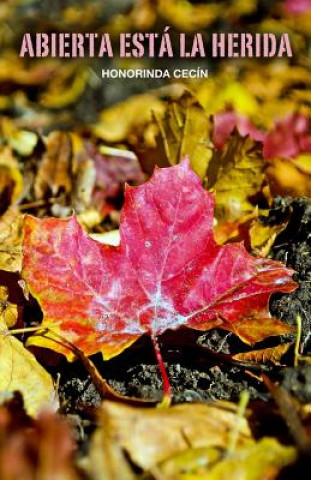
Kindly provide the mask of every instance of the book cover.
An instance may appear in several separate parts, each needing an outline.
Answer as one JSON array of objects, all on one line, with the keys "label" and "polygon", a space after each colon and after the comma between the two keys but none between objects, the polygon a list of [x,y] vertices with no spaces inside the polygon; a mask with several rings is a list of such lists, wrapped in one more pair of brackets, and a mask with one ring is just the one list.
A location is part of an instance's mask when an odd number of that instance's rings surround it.
[{"label": "book cover", "polygon": [[310,462],[310,327],[311,223],[310,40],[311,0],[218,0],[8,0],[0,4],[0,471],[2,480],[85,480],[149,480],[250,479],[305,478]]}]

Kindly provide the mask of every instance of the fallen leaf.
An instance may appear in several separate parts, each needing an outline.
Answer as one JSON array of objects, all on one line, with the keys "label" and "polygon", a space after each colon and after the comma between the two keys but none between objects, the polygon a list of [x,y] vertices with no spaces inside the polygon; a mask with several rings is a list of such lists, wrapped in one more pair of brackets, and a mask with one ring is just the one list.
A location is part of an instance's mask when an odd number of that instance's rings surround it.
[{"label": "fallen leaf", "polygon": [[17,272],[21,271],[22,265],[22,243],[23,221],[23,215],[18,210],[11,206],[0,218],[0,269],[6,271]]},{"label": "fallen leaf", "polygon": [[172,100],[167,103],[165,112],[163,118],[155,118],[155,125],[158,129],[155,140],[155,148],[152,150],[148,144],[147,149],[141,144],[138,152],[141,163],[146,171],[153,171],[155,164],[159,166],[166,166],[178,164],[186,155],[190,158],[191,165],[195,172],[203,179],[206,175],[207,168],[212,155],[212,146],[210,138],[211,128],[211,123],[209,117],[197,100],[190,92],[186,92],[182,97],[177,100]]},{"label": "fallen leaf", "polygon": [[[89,238],[78,223],[76,217],[66,220],[25,217],[23,275],[30,292],[38,299],[44,314],[43,324],[53,324],[52,330],[71,341],[87,355],[102,351],[106,360],[117,355],[145,333],[152,337],[163,376],[165,372],[156,338],[168,329],[175,329],[184,326],[204,331],[217,326],[232,330],[245,341],[254,342],[266,336],[289,331],[289,327],[277,320],[269,318],[268,303],[271,294],[277,291],[289,292],[297,288],[291,277],[293,272],[278,262],[249,256],[242,244],[218,246],[213,237],[214,196],[204,190],[199,178],[190,170],[188,160],[175,167],[156,170],[150,181],[138,187],[126,189],[120,229],[121,245],[117,247],[103,245]],[[31,344],[51,348],[72,357],[72,353],[64,346],[57,344],[48,338],[34,335],[30,339]]]},{"label": "fallen leaf", "polygon": [[23,187],[23,178],[19,168],[18,162],[14,156],[10,147],[6,146],[0,150],[0,213],[4,214],[9,206],[15,204],[19,199],[21,195]]},{"label": "fallen leaf", "polygon": [[248,251],[250,251],[250,246],[249,231],[251,227],[253,221],[257,219],[259,214],[256,206],[251,213],[244,215],[237,219],[233,221],[219,221],[215,218],[215,238],[218,244],[224,244],[228,242],[243,241],[245,246]]},{"label": "fallen leaf", "polygon": [[0,433],[1,437],[0,448],[0,476],[2,480],[33,479],[47,480],[51,479],[64,480],[78,480],[78,475],[73,463],[76,446],[67,423],[58,416],[50,412],[41,412],[35,421],[25,414],[16,397],[0,406]]},{"label": "fallen leaf", "polygon": [[262,438],[259,442],[247,447],[237,449],[233,455],[226,457],[205,473],[201,471],[197,474],[181,474],[174,477],[168,477],[167,480],[204,480],[224,480],[229,477],[232,480],[276,480],[281,470],[285,467],[294,463],[297,458],[297,452],[295,448],[291,446],[285,446],[281,444],[274,438]]},{"label": "fallen leaf", "polygon": [[6,117],[1,117],[0,130],[3,136],[10,147],[21,155],[23,156],[27,156],[33,153],[35,147],[38,141],[38,137],[36,133],[29,131],[25,130],[21,130],[17,128],[13,121]]},{"label": "fallen leaf", "polygon": [[216,20],[220,12],[220,7],[216,1],[207,5],[202,2],[198,4],[193,4],[189,1],[173,0],[160,0],[158,6],[158,10],[160,14],[169,24],[174,26],[182,31],[195,32],[209,26],[212,22]]},{"label": "fallen leaf", "polygon": [[[19,57],[17,52],[10,51],[0,58],[0,82],[12,81],[18,85],[31,86],[41,85],[48,81],[53,73],[57,70],[58,64],[50,60],[44,62],[44,58],[41,63],[33,63],[30,65],[26,65],[24,61]],[[15,68],[11,68],[13,64]]]},{"label": "fallen leaf", "polygon": [[[282,196],[299,197],[306,196],[311,197],[311,173],[306,172],[305,164],[301,169],[300,163],[293,159],[288,159],[274,158],[269,164],[266,170],[266,174],[268,179],[270,189],[273,196],[281,195]],[[309,161],[311,166],[311,155],[309,155]]]},{"label": "fallen leaf", "polygon": [[250,244],[253,253],[259,256],[266,257],[269,253],[271,249],[274,244],[277,237],[286,227],[288,223],[288,220],[276,225],[264,225],[260,219],[256,219],[251,225],[249,230]]},{"label": "fallen leaf", "polygon": [[1,321],[3,321],[7,327],[11,327],[14,326],[17,320],[18,316],[18,312],[17,305],[14,304],[8,301],[8,295],[7,288],[3,286],[0,285],[0,317]]},{"label": "fallen leaf", "polygon": [[152,119],[152,111],[162,115],[163,107],[163,103],[154,95],[147,93],[144,94],[133,96],[128,99],[102,111],[100,115],[99,121],[92,129],[93,133],[104,141],[113,143],[125,141],[133,131],[134,132]]},{"label": "fallen leaf", "polygon": [[261,131],[256,128],[252,125],[247,116],[237,113],[233,111],[226,111],[215,114],[213,120],[213,131],[212,138],[214,143],[217,148],[222,149],[235,128],[236,128],[241,136],[249,135],[253,140],[259,141],[263,141],[265,138],[265,134]]},{"label": "fallen leaf", "polygon": [[263,349],[255,350],[250,351],[233,355],[232,359],[244,362],[253,362],[257,364],[265,364],[280,365],[280,362],[283,356],[287,353],[289,349],[293,344],[291,343],[285,343],[279,345],[275,347],[271,347]]},{"label": "fallen leaf", "polygon": [[67,65],[63,64],[62,69],[60,65],[58,76],[54,76],[52,80],[48,85],[48,87],[42,94],[39,102],[43,107],[51,109],[61,109],[77,101],[77,100],[83,93],[86,88],[90,73],[87,68],[79,67],[77,68],[76,64]]},{"label": "fallen leaf", "polygon": [[107,201],[117,197],[123,191],[124,183],[128,183],[138,185],[144,181],[144,176],[136,156],[133,152],[109,147],[102,145],[98,148],[91,144],[86,144],[85,149],[85,155],[93,161],[96,174],[92,196],[92,203],[95,205],[99,212],[103,212],[107,205]]},{"label": "fallen leaf", "polygon": [[[74,210],[77,214],[86,212],[92,206],[93,194],[96,183],[96,170],[94,162],[91,158],[82,158],[77,164],[75,173],[73,190],[72,195],[72,201]],[[102,218],[100,216],[98,224]]]},{"label": "fallen leaf", "polygon": [[243,319],[237,320],[233,323],[229,323],[223,322],[223,324],[218,324],[215,321],[215,327],[222,328],[230,331],[239,336],[242,341],[251,345],[257,342],[259,342],[270,336],[277,336],[293,332],[292,328],[280,321],[270,316],[265,318],[254,315],[252,318],[251,313],[248,317],[248,322],[243,321]]},{"label": "fallen leaf", "polygon": [[207,186],[214,189],[216,194],[216,204],[215,215],[218,220],[223,221],[234,221],[244,215],[251,213],[254,208],[250,201],[252,196],[259,195],[262,189],[265,177],[264,172],[265,165],[262,156],[261,147],[260,143],[255,142],[249,137],[242,137],[236,130],[231,136],[223,150],[215,150],[207,170]]},{"label": "fallen leaf", "polygon": [[[231,109],[239,114],[245,115],[251,118],[258,112],[259,108],[258,101],[251,90],[250,91],[247,85],[235,80],[233,77],[225,72],[219,75],[215,80],[209,79],[201,84],[196,93],[199,101],[208,113],[213,115],[225,110]],[[262,76],[260,80],[262,85]]]},{"label": "fallen leaf", "polygon": [[0,383],[0,391],[5,392],[10,392],[19,391],[22,393],[27,413],[32,416],[36,416],[45,406],[57,411],[58,405],[58,401],[56,392],[51,377],[37,361],[32,353],[27,350],[19,340],[10,335],[7,326],[2,317],[0,317],[0,366],[1,370]]},{"label": "fallen leaf", "polygon": [[311,11],[311,1],[309,0],[285,0],[283,9],[284,8],[286,12],[290,15],[299,15]]},{"label": "fallen leaf", "polygon": [[[108,438],[111,444],[117,445],[127,452],[133,462],[138,466],[144,469],[149,469],[163,461],[181,452],[185,452],[190,448],[201,448],[211,446],[226,449],[229,443],[231,431],[235,427],[237,410],[234,404],[227,403],[223,408],[219,406],[199,404],[188,404],[177,405],[170,408],[142,408],[132,407],[112,402],[104,401],[99,414],[100,426],[95,439],[98,448],[103,448]],[[251,441],[251,434],[247,421],[242,417],[239,424],[238,445],[248,445]]]},{"label": "fallen leaf", "polygon": [[53,131],[48,137],[46,143],[46,152],[43,156],[38,171],[34,186],[35,195],[36,199],[50,198],[50,196],[55,197],[61,193],[64,193],[68,195],[72,192],[72,175],[73,171],[72,158],[72,145],[70,136],[67,132]]},{"label": "fallen leaf", "polygon": [[222,459],[224,452],[218,447],[202,447],[200,448],[190,448],[166,460],[165,460],[151,469],[153,475],[156,480],[164,477],[166,480],[173,479],[184,478],[184,476],[193,476],[195,479],[197,475],[202,475],[207,472],[211,466]]},{"label": "fallen leaf", "polygon": [[263,154],[265,158],[269,159],[274,158],[296,158],[300,153],[304,153],[306,152],[311,153],[311,136],[309,132],[309,118],[304,115],[292,114],[276,122],[274,130],[268,134],[264,142]]}]

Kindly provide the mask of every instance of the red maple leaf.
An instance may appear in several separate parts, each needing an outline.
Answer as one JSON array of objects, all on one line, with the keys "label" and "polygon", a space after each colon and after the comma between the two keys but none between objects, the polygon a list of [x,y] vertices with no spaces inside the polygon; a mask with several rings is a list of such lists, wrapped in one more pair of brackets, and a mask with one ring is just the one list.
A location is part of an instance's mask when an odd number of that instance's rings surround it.
[{"label": "red maple leaf", "polygon": [[293,113],[277,121],[274,129],[269,133],[264,141],[263,154],[266,159],[277,158],[275,157],[286,158],[294,158],[303,153],[311,153],[311,146],[310,123],[308,117],[304,115]]},{"label": "red maple leaf", "polygon": [[212,139],[214,144],[218,149],[222,149],[235,128],[236,128],[242,137],[248,135],[255,140],[263,142],[265,140],[266,134],[255,127],[246,116],[238,113],[234,111],[229,110],[215,114],[213,118],[213,128]]},{"label": "red maple leaf", "polygon": [[[164,382],[165,393],[169,394],[169,384],[155,337],[170,329],[176,329],[183,326],[204,331],[217,326],[233,331],[250,344],[269,335],[284,333],[289,328],[269,316],[268,303],[270,295],[275,291],[289,292],[297,288],[291,277],[292,272],[279,262],[250,256],[242,244],[218,245],[213,236],[214,196],[203,189],[200,180],[190,168],[187,160],[176,166],[157,170],[149,181],[138,187],[126,189],[120,229],[121,243],[119,247],[106,246],[90,239],[74,217],[67,219],[39,219],[29,216],[25,217],[23,275],[32,294],[38,299],[44,314],[44,324],[54,324],[54,330],[71,341],[87,355],[101,351],[106,359],[115,356],[144,334],[152,336]],[[33,336],[32,343],[69,354],[64,345],[55,346],[48,338]]]}]

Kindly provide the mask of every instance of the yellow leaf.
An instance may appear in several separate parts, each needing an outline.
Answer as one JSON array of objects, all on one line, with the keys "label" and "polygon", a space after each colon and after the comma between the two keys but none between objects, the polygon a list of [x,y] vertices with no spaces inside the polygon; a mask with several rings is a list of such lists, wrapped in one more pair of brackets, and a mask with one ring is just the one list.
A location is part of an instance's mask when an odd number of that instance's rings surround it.
[{"label": "yellow leaf", "polygon": [[[308,172],[308,166],[304,159],[299,159],[296,164],[296,160],[276,158],[270,161],[266,171],[269,182],[270,189],[273,196],[281,195],[295,197],[306,196],[311,197],[311,172]],[[305,159],[309,156],[306,156]]]},{"label": "yellow leaf", "polygon": [[13,304],[8,301],[8,295],[7,288],[3,286],[0,286],[0,318],[3,325],[3,321],[7,327],[11,327],[14,326],[17,320],[18,314],[17,305]]},{"label": "yellow leaf", "polygon": [[21,195],[23,188],[23,178],[19,168],[18,162],[14,156],[10,147],[6,146],[0,150],[0,190],[1,210],[5,206],[7,207],[17,202]]},{"label": "yellow leaf", "polygon": [[212,155],[212,147],[210,139],[211,122],[208,116],[202,107],[196,99],[190,92],[186,92],[182,97],[177,100],[171,100],[166,104],[166,108],[162,119],[155,115],[154,128],[154,147],[151,146],[151,142],[139,146],[136,152],[145,171],[152,172],[156,165],[163,167],[179,163],[187,155],[190,159],[191,165],[194,170],[202,179],[205,177],[208,164]]},{"label": "yellow leaf", "polygon": [[265,177],[264,172],[264,162],[262,156],[261,145],[253,140],[249,137],[242,137],[235,131],[222,151],[215,150],[207,171],[207,186],[214,189],[216,194],[216,206],[215,215],[218,220],[225,221],[234,221],[242,216],[252,212],[254,207],[250,202],[250,197],[256,195],[261,191]]},{"label": "yellow leaf", "polygon": [[13,272],[17,272],[21,271],[22,265],[22,238],[23,216],[16,208],[10,207],[0,219],[0,269],[3,270]]},{"label": "yellow leaf", "polygon": [[38,140],[38,136],[34,132],[23,130],[19,130],[10,119],[6,117],[2,117],[1,126],[1,131],[9,146],[23,156],[27,156],[32,153],[36,145]]},{"label": "yellow leaf", "polygon": [[92,128],[95,135],[107,142],[121,142],[126,140],[130,134],[138,129],[151,120],[153,111],[154,113],[161,114],[163,110],[163,104],[158,98],[151,94],[144,94],[140,95],[134,96],[128,99],[102,111],[100,115],[100,121]]},{"label": "yellow leaf", "polygon": [[86,87],[90,72],[85,68],[77,68],[74,66],[67,66],[62,68],[59,75],[54,78],[53,82],[50,83],[48,90],[43,93],[40,100],[41,105],[46,108],[57,109],[61,109],[77,101],[78,97],[82,95]]},{"label": "yellow leaf", "polygon": [[281,444],[274,438],[263,438],[259,442],[244,448],[240,448],[232,455],[225,456],[223,460],[217,463],[204,473],[201,468],[198,473],[185,474],[181,473],[170,477],[164,477],[168,480],[257,480],[272,480],[276,479],[283,468],[294,463],[297,458],[297,453],[295,448],[291,446],[285,446]]},{"label": "yellow leaf", "polygon": [[213,114],[231,108],[235,111],[244,115],[251,116],[257,113],[259,107],[256,99],[252,93],[248,90],[246,86],[241,83],[225,77],[220,76],[213,82],[209,80],[201,85],[196,93],[199,100],[209,114]]},{"label": "yellow leaf", "polygon": [[19,340],[9,335],[4,319],[0,319],[0,368],[1,372],[0,381],[0,391],[5,392],[13,392],[17,390],[21,392],[23,396],[26,410],[29,415],[36,416],[39,411],[47,406],[56,411],[59,405],[56,392],[51,377],[37,361],[32,353],[27,350]]},{"label": "yellow leaf", "polygon": [[286,228],[288,221],[282,223],[277,225],[265,225],[257,218],[252,224],[249,230],[250,240],[252,250],[255,255],[260,256],[266,257],[269,253],[271,248],[275,242],[277,236]]},{"label": "yellow leaf", "polygon": [[218,16],[221,11],[221,7],[215,2],[207,5],[202,2],[198,4],[194,4],[186,0],[159,0],[158,11],[163,18],[170,24],[182,31],[195,32],[209,26]]},{"label": "yellow leaf", "polygon": [[[135,464],[144,469],[149,469],[172,456],[185,451],[189,448],[214,447],[225,448],[229,445],[230,434],[236,422],[236,405],[228,403],[222,408],[218,406],[199,404],[183,404],[174,406],[170,408],[139,408],[106,401],[103,405],[100,413],[101,425],[99,433],[103,447],[108,440],[125,450]],[[238,445],[247,445],[251,440],[251,435],[246,419],[240,419]]]}]

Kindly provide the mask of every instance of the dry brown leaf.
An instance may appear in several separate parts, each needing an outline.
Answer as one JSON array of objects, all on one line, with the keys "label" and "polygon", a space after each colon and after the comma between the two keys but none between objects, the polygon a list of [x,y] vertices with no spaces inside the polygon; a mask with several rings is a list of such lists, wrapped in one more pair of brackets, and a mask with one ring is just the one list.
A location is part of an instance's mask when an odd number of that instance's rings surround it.
[{"label": "dry brown leaf", "polygon": [[280,365],[282,357],[287,353],[289,349],[293,344],[291,341],[290,343],[286,343],[273,347],[246,352],[233,355],[232,359],[244,362],[252,362],[258,364],[267,364]]},{"label": "dry brown leaf", "polygon": [[21,271],[22,265],[22,241],[23,215],[16,209],[11,206],[0,219],[0,270],[4,270],[13,272],[17,272]]},{"label": "dry brown leaf", "polygon": [[40,164],[34,187],[36,199],[42,199],[51,196],[55,197],[62,192],[70,194],[72,190],[72,173],[73,169],[72,162],[72,147],[70,135],[65,132],[55,131],[50,134],[46,142],[46,151]]},{"label": "dry brown leaf", "polygon": [[[225,408],[220,408],[216,406],[200,404],[185,404],[174,406],[170,408],[137,408],[106,401],[103,405],[100,414],[101,425],[96,438],[97,448],[105,448],[107,440],[125,450],[135,464],[144,469],[149,469],[168,458],[190,448],[197,448],[211,446],[227,448],[230,437],[230,433],[236,422],[236,405],[227,403]],[[238,442],[239,445],[246,445],[250,442],[251,436],[249,428],[245,419],[241,419]]]},{"label": "dry brown leaf", "polygon": [[1,372],[0,381],[0,391],[5,392],[9,392],[20,391],[23,396],[26,410],[29,415],[36,416],[40,410],[46,407],[56,410],[59,406],[56,392],[51,377],[37,361],[32,353],[26,349],[19,340],[11,336],[3,319],[0,316],[0,368]]},{"label": "dry brown leaf", "polygon": [[75,178],[74,184],[73,195],[73,206],[75,211],[78,214],[85,211],[90,207],[92,200],[92,195],[95,187],[96,179],[96,170],[95,165],[93,160],[89,158],[85,158],[78,162]]}]

